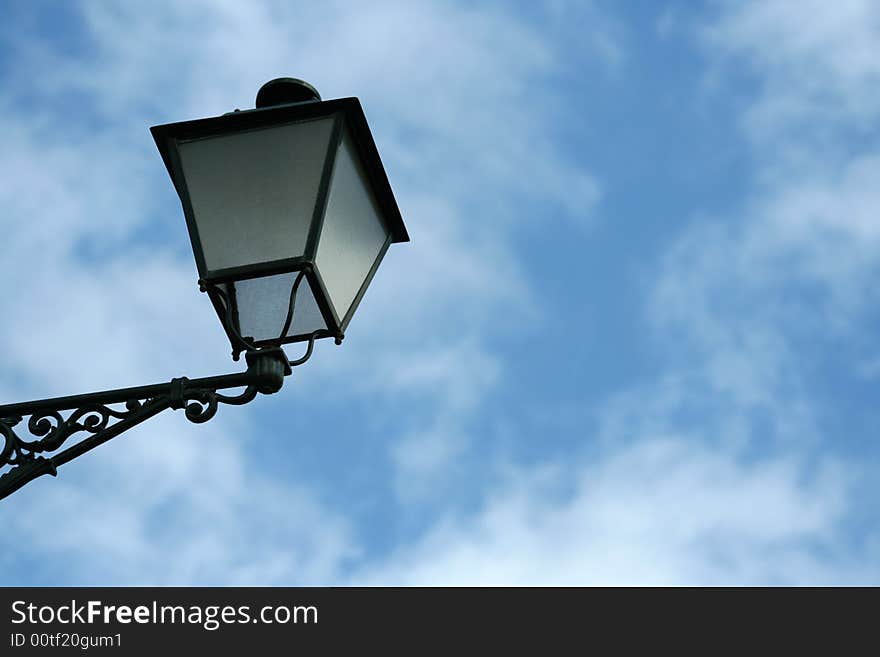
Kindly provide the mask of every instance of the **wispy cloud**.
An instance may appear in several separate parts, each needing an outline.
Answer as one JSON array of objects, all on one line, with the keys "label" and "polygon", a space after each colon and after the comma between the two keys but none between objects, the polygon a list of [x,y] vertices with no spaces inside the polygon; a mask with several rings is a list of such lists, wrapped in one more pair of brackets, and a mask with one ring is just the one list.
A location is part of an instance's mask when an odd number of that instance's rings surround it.
[{"label": "wispy cloud", "polygon": [[833,536],[845,490],[839,477],[832,471],[805,479],[787,458],[748,466],[726,450],[708,449],[678,440],[654,439],[621,450],[613,449],[595,462],[513,472],[476,516],[442,521],[419,543],[395,551],[381,564],[362,574],[356,582],[414,585],[601,585],[749,584],[836,583],[863,581],[865,574],[858,563],[828,565],[820,551],[835,548]]}]

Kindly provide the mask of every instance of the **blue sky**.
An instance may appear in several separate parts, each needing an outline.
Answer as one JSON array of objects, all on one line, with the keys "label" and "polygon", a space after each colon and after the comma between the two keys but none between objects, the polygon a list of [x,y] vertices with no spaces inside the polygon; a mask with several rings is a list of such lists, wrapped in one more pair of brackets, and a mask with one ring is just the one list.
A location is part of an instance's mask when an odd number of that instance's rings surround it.
[{"label": "blue sky", "polygon": [[13,585],[570,584],[831,584],[880,582],[879,413],[880,375],[880,185],[880,7],[870,0],[742,0],[700,3],[524,2],[153,2],[5,2],[0,30],[0,208],[2,300],[0,398],[14,401],[234,371],[222,331],[197,283],[179,203],[147,130],[152,125],[248,108],[263,81],[287,75],[308,79],[325,97],[360,97],[413,240],[390,251],[340,346],[322,343],[280,392],[196,426],[169,412],[22,490],[0,504],[2,583]]}]

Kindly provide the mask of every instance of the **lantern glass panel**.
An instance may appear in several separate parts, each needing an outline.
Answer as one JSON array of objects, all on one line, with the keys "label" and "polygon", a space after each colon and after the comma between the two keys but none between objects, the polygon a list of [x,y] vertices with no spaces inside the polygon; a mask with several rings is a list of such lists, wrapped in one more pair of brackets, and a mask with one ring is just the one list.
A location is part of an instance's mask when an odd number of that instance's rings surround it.
[{"label": "lantern glass panel", "polygon": [[320,329],[326,329],[326,324],[318,306],[308,279],[304,277],[297,291],[292,324],[285,335],[280,335],[287,317],[291,290],[298,273],[297,271],[283,274],[237,281],[226,286],[234,286],[234,295],[238,322],[241,335],[252,338],[257,342],[307,334]]},{"label": "lantern glass panel", "polygon": [[318,194],[333,123],[332,117],[179,142],[179,155],[207,272],[303,256]]},{"label": "lantern glass panel", "polygon": [[344,319],[389,236],[351,136],[346,129],[336,157],[335,167],[315,261],[332,304],[340,321]]}]

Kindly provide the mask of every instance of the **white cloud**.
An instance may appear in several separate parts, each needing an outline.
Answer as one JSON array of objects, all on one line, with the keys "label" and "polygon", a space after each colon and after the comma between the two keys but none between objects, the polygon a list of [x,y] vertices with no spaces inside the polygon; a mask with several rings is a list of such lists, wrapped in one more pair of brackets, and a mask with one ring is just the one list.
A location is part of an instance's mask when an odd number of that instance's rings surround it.
[{"label": "white cloud", "polygon": [[354,583],[413,585],[678,585],[846,583],[878,579],[878,571],[863,569],[846,554],[840,554],[834,538],[846,491],[835,469],[807,477],[795,461],[784,459],[748,464],[727,450],[709,449],[681,441],[647,440],[628,448],[610,451],[596,461],[515,472],[475,516],[442,521],[417,544],[395,551],[380,566],[355,576]]},{"label": "white cloud", "polygon": [[752,141],[752,189],[735,215],[717,218],[698,217],[667,254],[652,298],[651,317],[665,341],[675,331],[703,355],[699,363],[715,386],[755,403],[780,395],[800,397],[815,354],[803,352],[806,341],[866,335],[866,318],[879,299],[873,282],[880,265],[877,213],[880,201],[875,182],[880,169],[871,149],[878,143],[864,132],[864,121],[875,123],[880,114],[877,92],[878,58],[870,56],[880,41],[880,14],[875,3],[855,1],[832,4],[782,1],[722,3],[715,21],[701,31],[711,62],[724,61],[733,77],[717,90],[741,92],[743,71],[753,77],[755,94],[745,110],[744,134]]},{"label": "white cloud", "polygon": [[847,128],[858,130],[870,128],[880,108],[880,45],[877,38],[880,27],[880,7],[871,0],[844,0],[830,4],[819,0],[771,0],[756,2],[725,2],[720,20],[713,22],[705,34],[710,46],[732,57],[735,64],[747,63],[755,74],[762,92],[747,114],[747,124],[757,141],[775,145],[779,138],[790,138],[793,130],[800,130],[808,120],[812,122],[810,130],[816,137],[845,123]]},{"label": "white cloud", "polygon": [[[355,556],[351,528],[317,499],[313,492],[289,483],[273,482],[246,461],[247,451],[238,438],[244,425],[238,424],[239,433],[228,431],[238,423],[230,419],[201,427],[189,427],[180,413],[155,419],[149,428],[135,430],[61,469],[57,479],[45,477],[17,492],[0,510],[8,536],[14,536],[16,547],[40,558],[35,572],[7,570],[4,581],[24,583],[34,574],[43,581],[87,585],[256,585],[320,583],[333,580],[341,563]],[[235,409],[228,407],[220,410],[225,416]]]}]

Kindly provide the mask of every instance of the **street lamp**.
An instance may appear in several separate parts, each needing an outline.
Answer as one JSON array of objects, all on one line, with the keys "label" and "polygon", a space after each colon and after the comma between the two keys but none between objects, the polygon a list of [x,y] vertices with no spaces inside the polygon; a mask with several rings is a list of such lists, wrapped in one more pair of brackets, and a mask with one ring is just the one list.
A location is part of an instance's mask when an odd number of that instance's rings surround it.
[{"label": "street lamp", "polygon": [[[4,439],[0,467],[11,466],[0,478],[1,499],[40,475],[57,473],[57,467],[168,408],[183,409],[188,420],[202,423],[214,417],[219,403],[240,405],[252,401],[258,393],[270,394],[280,390],[285,376],[311,356],[315,339],[332,338],[340,345],[350,321],[390,244],[410,240],[359,102],[355,97],[323,101],[311,85],[289,77],[265,83],[257,95],[256,108],[204,119],[155,126],[150,130],[181,201],[199,274],[200,289],[208,295],[230,341],[234,360],[246,353],[247,372],[200,379],[174,378],[170,383],[0,406],[0,435]],[[307,346],[301,358],[289,360],[281,345],[303,341]],[[26,427],[33,439],[21,438],[14,428],[28,416]],[[87,437],[55,454],[70,437],[79,432]],[[220,394],[218,390],[245,387],[237,397]]]},{"label": "street lamp", "polygon": [[389,244],[409,239],[358,99],[348,98],[321,102],[317,92],[304,82],[287,78],[270,81],[259,91],[255,110],[233,112],[223,116],[152,127],[152,133],[183,205],[202,287],[211,297],[232,342],[234,354],[253,348],[333,336],[339,342]]}]

